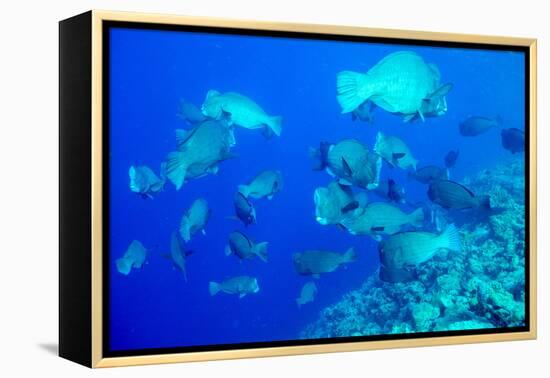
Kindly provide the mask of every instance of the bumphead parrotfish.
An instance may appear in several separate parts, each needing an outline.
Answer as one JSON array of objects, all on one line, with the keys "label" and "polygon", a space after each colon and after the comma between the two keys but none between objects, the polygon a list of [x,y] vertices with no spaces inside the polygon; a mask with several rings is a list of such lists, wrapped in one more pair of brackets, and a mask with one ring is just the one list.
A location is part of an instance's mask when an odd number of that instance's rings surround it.
[{"label": "bumphead parrotfish", "polygon": [[250,197],[256,199],[265,198],[272,199],[274,195],[282,189],[283,181],[281,172],[277,170],[265,170],[259,174],[247,185],[239,185],[238,191],[248,198]]},{"label": "bumphead parrotfish", "polygon": [[207,201],[203,198],[198,198],[192,203],[190,207],[183,216],[180,223],[180,235],[185,242],[189,242],[192,236],[200,230],[205,235],[205,227],[212,211],[209,209]]},{"label": "bumphead parrotfish", "polygon": [[166,159],[166,176],[176,187],[179,191],[184,182],[210,174],[215,174],[218,170],[218,164],[223,161],[233,157],[229,149],[236,144],[233,131],[224,121],[216,121],[208,120],[189,130],[178,129],[176,133],[177,151],[170,152]]},{"label": "bumphead parrotfish", "polygon": [[424,120],[424,111],[431,112],[436,115],[442,115],[446,109],[445,96],[451,88],[450,84],[440,85],[440,72],[435,65],[426,63],[419,54],[409,51],[399,51],[386,56],[364,74],[350,71],[343,71],[337,74],[337,99],[342,109],[342,113],[351,113],[368,99],[378,106],[391,113],[398,113],[403,115],[406,121],[417,116]]},{"label": "bumphead parrotfish", "polygon": [[356,253],[353,247],[347,250],[344,254],[329,251],[315,250],[310,250],[300,253],[296,253],[292,256],[295,269],[300,275],[310,275],[317,279],[321,273],[326,273],[333,272],[341,266],[352,262],[356,260]]},{"label": "bumphead parrotfish", "polygon": [[357,140],[353,139],[344,139],[334,145],[326,142],[321,143],[319,149],[311,149],[310,154],[314,162],[314,170],[325,170],[332,176],[336,177],[341,185],[355,185],[362,188],[369,189],[375,189],[378,185],[381,167],[382,163],[379,155],[368,150],[366,146]]},{"label": "bumphead parrotfish", "polygon": [[215,90],[210,90],[207,94],[202,109],[203,114],[214,119],[227,119],[230,125],[234,125],[248,129],[262,129],[264,136],[269,137],[273,135],[280,136],[282,129],[282,118],[279,116],[270,116],[255,102],[251,99],[241,94],[232,92],[222,93]]},{"label": "bumphead parrotfish", "polygon": [[239,298],[242,298],[249,294],[259,292],[259,287],[258,282],[256,278],[248,276],[238,276],[226,280],[220,283],[211,281],[209,284],[209,291],[211,296],[213,296],[220,292],[220,291],[229,294],[234,294],[239,296]]},{"label": "bumphead parrotfish", "polygon": [[147,255],[147,251],[143,245],[137,240],[133,240],[126,251],[122,258],[117,259],[115,263],[118,271],[122,274],[127,275],[131,272],[132,268],[135,269],[140,269],[144,263]]}]

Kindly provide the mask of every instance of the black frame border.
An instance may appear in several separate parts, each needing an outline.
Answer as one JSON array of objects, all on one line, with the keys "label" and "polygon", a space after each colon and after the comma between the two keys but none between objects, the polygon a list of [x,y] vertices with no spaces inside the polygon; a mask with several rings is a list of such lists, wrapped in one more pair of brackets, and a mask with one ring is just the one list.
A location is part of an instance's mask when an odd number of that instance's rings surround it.
[{"label": "black frame border", "polygon": [[[529,332],[531,328],[530,305],[531,301],[530,280],[530,206],[531,202],[530,193],[530,138],[531,124],[530,113],[531,95],[530,47],[526,46],[506,45],[463,42],[420,40],[401,38],[327,34],[323,33],[280,31],[253,29],[187,25],[166,24],[126,21],[103,21],[102,22],[102,102],[103,111],[102,118],[103,136],[102,143],[103,201],[102,280],[103,284],[102,301],[102,358],[218,351],[245,349],[323,345],[377,341],[421,339],[454,336],[466,336],[509,333]],[[423,333],[388,334],[364,336],[288,340],[172,347],[119,350],[110,350],[110,293],[109,272],[111,268],[109,247],[110,217],[109,197],[110,189],[110,171],[108,155],[110,148],[110,32],[111,28],[122,28],[144,30],[152,30],[247,36],[366,43],[377,43],[391,45],[404,45],[430,47],[462,48],[467,49],[520,52],[524,54],[525,84],[524,88],[525,108],[525,149],[524,153],[525,171],[525,325],[520,327],[496,328],[469,330],[427,332]]]}]

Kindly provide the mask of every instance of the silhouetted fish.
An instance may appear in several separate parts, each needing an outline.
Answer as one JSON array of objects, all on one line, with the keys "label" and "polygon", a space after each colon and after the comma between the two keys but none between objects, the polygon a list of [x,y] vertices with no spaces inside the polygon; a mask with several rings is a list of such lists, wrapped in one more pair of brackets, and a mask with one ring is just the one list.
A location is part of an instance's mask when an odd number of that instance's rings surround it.
[{"label": "silhouetted fish", "polygon": [[428,184],[435,180],[448,180],[448,170],[443,168],[431,165],[419,168],[414,172],[409,172],[409,178],[413,179],[419,182],[424,184]]},{"label": "silhouetted fish", "polygon": [[252,203],[241,193],[237,192],[234,197],[234,205],[236,217],[243,222],[246,226],[250,224],[256,223],[256,212],[254,207]]},{"label": "silhouetted fish", "polygon": [[251,259],[255,257],[259,257],[262,261],[267,262],[267,250],[268,242],[255,243],[247,236],[243,233],[238,231],[234,231],[229,235],[229,239],[228,244],[225,249],[225,255],[227,256],[234,255],[243,260],[246,259]]},{"label": "silhouetted fish", "polygon": [[478,116],[472,116],[467,119],[459,124],[459,130],[461,135],[471,137],[477,136],[482,134],[494,127],[498,127],[502,125],[502,120],[499,115],[494,118],[490,118]]},{"label": "silhouetted fish", "polygon": [[320,273],[325,273],[332,272],[342,265],[355,261],[356,257],[355,249],[350,248],[343,254],[328,251],[312,250],[306,251],[302,253],[298,253],[292,254],[295,270],[301,275],[311,275],[316,278],[318,278]]},{"label": "silhouetted fish", "polygon": [[173,232],[171,236],[170,254],[169,257],[173,264],[178,269],[183,273],[185,281],[187,281],[186,258],[193,252],[189,250],[184,250],[183,246],[182,246],[180,241],[176,232]]},{"label": "silhouetted fish", "polygon": [[431,201],[447,209],[458,209],[481,208],[490,209],[490,197],[487,195],[477,196],[470,190],[461,184],[448,180],[439,180],[431,183],[428,190],[428,196]]},{"label": "silhouetted fish", "polygon": [[445,165],[447,168],[451,168],[454,167],[459,156],[459,151],[458,149],[456,150],[452,150],[447,153],[444,159]]},{"label": "silhouetted fish", "polygon": [[507,150],[514,154],[519,152],[523,152],[525,148],[525,135],[523,131],[519,129],[515,128],[511,128],[507,129],[503,129],[501,132],[501,136],[502,146]]}]

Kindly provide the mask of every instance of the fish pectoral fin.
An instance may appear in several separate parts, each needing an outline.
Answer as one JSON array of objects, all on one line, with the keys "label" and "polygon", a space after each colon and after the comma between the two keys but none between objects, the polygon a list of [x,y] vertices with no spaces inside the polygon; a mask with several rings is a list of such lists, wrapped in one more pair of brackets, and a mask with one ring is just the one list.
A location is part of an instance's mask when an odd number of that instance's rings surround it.
[{"label": "fish pectoral fin", "polygon": [[345,175],[349,177],[352,177],[353,173],[351,168],[348,163],[344,157],[342,157],[342,165]]},{"label": "fish pectoral fin", "polygon": [[340,185],[351,186],[352,184],[349,180],[341,178],[338,181],[338,182]]},{"label": "fish pectoral fin", "polygon": [[241,299],[245,297],[246,295],[246,293],[240,293],[239,295],[239,299]]},{"label": "fish pectoral fin", "polygon": [[208,173],[213,174],[217,174],[219,170],[219,166],[216,164],[211,166],[207,169],[207,171]]},{"label": "fish pectoral fin", "polygon": [[424,116],[421,110],[418,110],[418,114],[422,121],[423,123],[425,120]]},{"label": "fish pectoral fin", "polygon": [[416,116],[416,114],[409,114],[404,116],[403,121],[405,123],[407,123],[413,120]]},{"label": "fish pectoral fin", "polygon": [[393,153],[392,155],[392,159],[394,163],[403,158],[406,154],[404,153]]},{"label": "fish pectoral fin", "polygon": [[357,209],[359,206],[359,202],[357,201],[352,201],[345,206],[341,208],[341,212],[344,213],[346,213],[353,210]]}]

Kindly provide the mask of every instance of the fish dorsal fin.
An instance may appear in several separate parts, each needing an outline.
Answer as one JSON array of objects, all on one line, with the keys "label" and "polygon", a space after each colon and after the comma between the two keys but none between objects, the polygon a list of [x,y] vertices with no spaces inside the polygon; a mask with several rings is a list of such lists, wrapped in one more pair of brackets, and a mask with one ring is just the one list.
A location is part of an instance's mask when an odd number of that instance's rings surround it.
[{"label": "fish dorsal fin", "polygon": [[176,142],[178,146],[180,146],[188,141],[190,137],[194,134],[197,128],[196,127],[194,128],[189,130],[181,129],[176,129]]},{"label": "fish dorsal fin", "polygon": [[342,157],[342,166],[344,171],[346,175],[346,176],[350,177],[354,174],[353,173],[351,169],[351,168],[348,163],[344,157]]},{"label": "fish dorsal fin", "polygon": [[475,193],[471,192],[473,191],[471,190],[465,186],[461,184],[451,180],[443,180],[446,181],[449,183],[451,183],[459,186],[465,190],[471,197],[476,197]]}]

